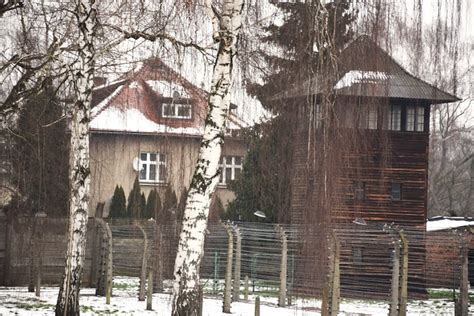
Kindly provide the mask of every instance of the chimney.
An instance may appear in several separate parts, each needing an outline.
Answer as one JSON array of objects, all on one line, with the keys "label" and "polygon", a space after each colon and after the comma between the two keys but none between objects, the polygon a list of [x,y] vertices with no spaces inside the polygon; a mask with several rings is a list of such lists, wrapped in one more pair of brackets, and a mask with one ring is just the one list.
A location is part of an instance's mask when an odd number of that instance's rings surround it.
[{"label": "chimney", "polygon": [[105,85],[107,82],[107,78],[105,77],[94,77],[93,79],[93,83],[94,87]]}]

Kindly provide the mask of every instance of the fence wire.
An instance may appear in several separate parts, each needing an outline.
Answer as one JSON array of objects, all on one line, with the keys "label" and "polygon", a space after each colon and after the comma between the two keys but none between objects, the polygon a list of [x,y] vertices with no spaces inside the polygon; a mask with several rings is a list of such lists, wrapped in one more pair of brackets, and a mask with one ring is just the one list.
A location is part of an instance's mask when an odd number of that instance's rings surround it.
[{"label": "fence wire", "polygon": [[[426,232],[423,227],[399,227],[383,225],[371,225],[361,226],[353,224],[325,227],[302,225],[279,225],[264,223],[235,222],[231,223],[210,223],[207,232],[203,258],[200,269],[202,286],[206,295],[223,295],[226,272],[232,274],[234,289],[237,284],[241,299],[247,287],[248,294],[279,297],[283,281],[286,297],[322,298],[325,290],[332,290],[334,275],[339,275],[339,289],[342,298],[377,299],[388,302],[392,299],[394,279],[398,275],[394,271],[396,252],[403,253],[401,246],[402,235],[406,240],[408,256],[407,277],[408,298],[423,300],[431,298],[451,300],[458,296],[462,280],[463,249],[468,257],[469,284],[474,285],[474,240],[470,231],[459,230]],[[112,239],[111,245],[104,245],[100,226],[93,221],[89,222],[84,278],[84,286],[96,287],[106,247],[112,247],[113,276],[141,277],[142,269],[153,270],[156,291],[170,291],[179,230],[179,225],[158,225],[153,221],[134,222],[124,221],[109,222]],[[58,285],[64,269],[64,261],[67,220],[50,218],[38,220],[25,217],[5,224],[5,238],[0,244],[5,245],[3,264],[2,285],[11,286],[30,286],[39,260],[43,285]],[[228,256],[229,237],[226,225],[231,228],[233,243],[232,271],[226,271]],[[284,238],[286,245],[285,259],[282,263]],[[237,262],[239,248],[236,243],[240,240],[240,261]],[[338,270],[333,267],[337,256]],[[283,278],[282,270],[287,272]]]}]

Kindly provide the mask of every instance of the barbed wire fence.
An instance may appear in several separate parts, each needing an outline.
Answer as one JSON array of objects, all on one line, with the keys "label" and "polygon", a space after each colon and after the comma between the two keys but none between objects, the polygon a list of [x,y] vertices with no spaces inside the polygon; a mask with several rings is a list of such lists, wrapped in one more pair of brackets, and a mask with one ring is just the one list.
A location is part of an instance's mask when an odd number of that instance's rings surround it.
[{"label": "barbed wire fence", "polygon": [[[379,300],[390,315],[402,315],[406,313],[408,300],[424,300],[443,297],[455,301],[456,314],[467,315],[469,306],[469,283],[473,284],[474,250],[473,233],[468,228],[449,231],[426,232],[423,227],[401,227],[393,225],[340,225],[323,229],[313,224],[311,229],[301,225],[280,225],[265,223],[209,223],[201,269],[201,285],[205,296],[223,299],[224,308],[230,309],[232,302],[253,300],[257,297],[271,297],[280,306],[295,305],[296,299],[317,299],[320,309],[330,315],[337,315],[341,299]],[[179,228],[176,224],[162,225],[153,221],[106,220],[96,219],[90,222],[84,272],[84,286],[95,287],[97,295],[106,296],[106,301],[110,303],[114,277],[125,276],[139,279],[136,289],[138,300],[145,300],[147,293],[165,292],[170,294]],[[59,285],[65,249],[66,220],[55,218],[34,218],[22,217],[6,224],[6,239],[1,241],[4,267],[2,281],[7,286],[28,286],[40,296],[41,285]],[[317,249],[320,244],[328,244],[327,249]]]}]

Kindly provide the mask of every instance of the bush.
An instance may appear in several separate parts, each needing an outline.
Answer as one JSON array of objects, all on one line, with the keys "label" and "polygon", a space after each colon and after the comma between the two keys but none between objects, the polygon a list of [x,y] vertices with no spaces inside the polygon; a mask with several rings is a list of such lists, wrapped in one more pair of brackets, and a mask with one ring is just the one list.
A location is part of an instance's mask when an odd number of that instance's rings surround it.
[{"label": "bush", "polygon": [[127,211],[128,217],[131,218],[137,219],[141,218],[143,203],[142,197],[139,185],[138,177],[136,177],[133,187],[130,193],[128,198]]},{"label": "bush", "polygon": [[122,187],[117,185],[114,191],[110,208],[109,217],[112,218],[123,218],[127,217],[126,200],[124,191]]}]

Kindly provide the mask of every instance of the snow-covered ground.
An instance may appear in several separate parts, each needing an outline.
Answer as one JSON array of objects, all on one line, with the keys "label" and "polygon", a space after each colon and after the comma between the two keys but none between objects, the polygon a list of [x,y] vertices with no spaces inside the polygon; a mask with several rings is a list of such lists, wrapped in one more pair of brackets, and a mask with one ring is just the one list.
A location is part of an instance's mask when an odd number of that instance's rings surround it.
[{"label": "snow-covered ground", "polygon": [[[105,297],[95,297],[95,289],[87,288],[81,290],[81,309],[82,315],[156,315],[169,315],[171,308],[171,296],[167,294],[153,294],[153,311],[146,311],[146,303],[138,301],[137,297],[138,285],[138,278],[114,278],[113,296],[110,305],[105,305]],[[24,287],[0,287],[0,315],[52,315],[58,292],[58,287],[46,287],[41,289],[41,297],[37,298]],[[282,316],[306,316],[320,315],[320,301],[299,299],[295,300],[293,305],[287,308],[278,308],[276,304],[277,299],[273,297],[262,297],[261,316]],[[387,315],[388,311],[387,302],[375,301],[349,300],[343,299],[341,306],[341,315]],[[408,307],[408,315],[454,315],[454,307],[452,302],[441,299],[426,301],[410,301]],[[222,302],[219,298],[205,297],[203,315],[210,316],[229,315],[222,313]],[[253,301],[232,303],[232,314],[239,316],[249,316],[254,315],[254,308]]]}]

